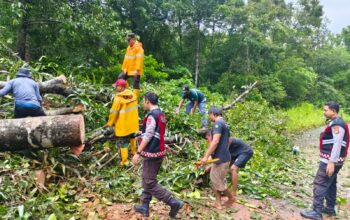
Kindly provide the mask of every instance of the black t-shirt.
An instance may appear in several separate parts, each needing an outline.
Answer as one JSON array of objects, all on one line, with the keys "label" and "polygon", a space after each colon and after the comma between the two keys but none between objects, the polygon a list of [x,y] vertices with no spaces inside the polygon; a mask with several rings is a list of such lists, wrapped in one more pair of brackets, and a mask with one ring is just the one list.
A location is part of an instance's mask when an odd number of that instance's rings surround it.
[{"label": "black t-shirt", "polygon": [[231,160],[231,156],[228,148],[229,138],[229,129],[224,119],[221,118],[215,122],[212,129],[212,135],[219,134],[221,134],[220,140],[218,145],[213,154],[212,153],[212,158],[218,158],[221,159],[217,162],[215,163],[218,164],[228,162]]},{"label": "black t-shirt", "polygon": [[235,138],[230,138],[231,142],[231,144],[229,146],[229,150],[232,158],[239,157],[237,156],[243,153],[251,153],[253,151],[251,147],[243,141],[241,139]]}]

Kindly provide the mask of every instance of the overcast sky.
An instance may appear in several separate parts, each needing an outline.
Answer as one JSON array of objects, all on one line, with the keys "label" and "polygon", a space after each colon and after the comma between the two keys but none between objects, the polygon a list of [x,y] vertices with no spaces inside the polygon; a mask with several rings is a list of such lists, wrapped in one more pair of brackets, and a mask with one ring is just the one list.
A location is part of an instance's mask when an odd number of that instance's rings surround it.
[{"label": "overcast sky", "polygon": [[[350,25],[350,0],[320,0],[321,5],[323,5],[324,16],[327,17],[330,23],[327,24],[328,28],[334,33],[340,33],[342,29],[343,28],[349,25]],[[286,2],[296,2],[296,0],[286,0]]]}]

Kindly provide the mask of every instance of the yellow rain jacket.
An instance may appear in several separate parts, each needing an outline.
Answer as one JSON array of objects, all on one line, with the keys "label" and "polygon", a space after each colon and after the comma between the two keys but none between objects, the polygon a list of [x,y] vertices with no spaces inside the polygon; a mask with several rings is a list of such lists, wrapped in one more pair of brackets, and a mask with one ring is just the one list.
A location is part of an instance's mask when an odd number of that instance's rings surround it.
[{"label": "yellow rain jacket", "polygon": [[142,43],[138,41],[136,41],[134,45],[132,47],[128,46],[126,52],[123,63],[122,68],[122,69],[128,76],[132,76],[135,75],[136,70],[138,71],[139,75],[142,75],[143,71],[144,49],[143,51],[142,44]]},{"label": "yellow rain jacket", "polygon": [[121,137],[129,135],[138,132],[139,128],[138,117],[138,106],[137,99],[134,93],[128,89],[126,89],[119,93],[114,97],[112,107],[110,111],[109,118],[108,123],[107,121],[108,126],[114,126],[115,136]]}]

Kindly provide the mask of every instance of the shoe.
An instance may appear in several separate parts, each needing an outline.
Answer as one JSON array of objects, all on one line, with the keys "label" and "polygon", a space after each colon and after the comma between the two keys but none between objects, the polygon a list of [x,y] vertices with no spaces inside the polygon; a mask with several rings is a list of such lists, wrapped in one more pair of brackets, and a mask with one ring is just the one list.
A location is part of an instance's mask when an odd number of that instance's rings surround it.
[{"label": "shoe", "polygon": [[130,141],[130,146],[131,154],[134,155],[136,154],[136,138],[131,138]]},{"label": "shoe", "polygon": [[142,214],[143,217],[149,217],[149,203],[143,203],[140,205],[135,205],[134,208],[135,211]]},{"label": "shoe", "polygon": [[172,200],[167,204],[171,207],[170,213],[169,211],[169,215],[171,218],[175,218],[180,209],[182,208],[184,204],[183,201],[174,199],[170,199]]},{"label": "shoe", "polygon": [[300,212],[301,216],[307,218],[317,220],[323,220],[322,214],[313,210],[304,210]]},{"label": "shoe", "polygon": [[332,216],[336,216],[336,213],[334,208],[331,208],[325,207],[321,210],[321,214],[322,213]]},{"label": "shoe", "polygon": [[120,166],[127,166],[129,164],[128,157],[128,148],[120,148],[121,155],[121,159]]}]

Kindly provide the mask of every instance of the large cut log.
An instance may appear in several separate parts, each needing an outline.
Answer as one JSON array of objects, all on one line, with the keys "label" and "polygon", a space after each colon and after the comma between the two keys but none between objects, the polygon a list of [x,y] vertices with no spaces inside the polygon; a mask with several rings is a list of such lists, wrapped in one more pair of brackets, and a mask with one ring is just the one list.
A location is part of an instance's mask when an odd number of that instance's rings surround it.
[{"label": "large cut log", "polygon": [[[41,93],[46,93],[59,94],[65,96],[67,96],[73,93],[73,90],[67,87],[67,80],[65,76],[63,75],[61,75],[59,76],[44,82],[39,82],[39,88]],[[2,89],[6,84],[6,82],[2,81],[0,81],[0,89]]]},{"label": "large cut log", "polygon": [[84,119],[82,115],[66,115],[64,116],[56,116],[34,117],[19,119],[0,120],[0,151],[12,151],[30,149],[34,149],[58,147],[66,147],[82,145],[85,137]]},{"label": "large cut log", "polygon": [[81,113],[85,111],[85,106],[83,104],[79,104],[72,107],[61,108],[45,111],[45,112],[47,116],[61,115],[65,115],[75,113]]}]

